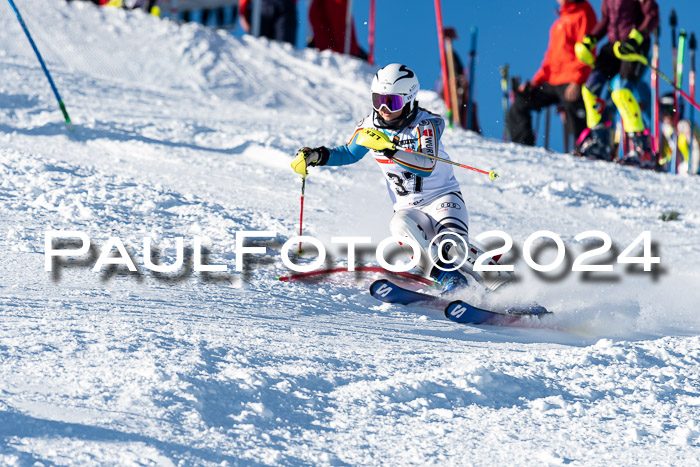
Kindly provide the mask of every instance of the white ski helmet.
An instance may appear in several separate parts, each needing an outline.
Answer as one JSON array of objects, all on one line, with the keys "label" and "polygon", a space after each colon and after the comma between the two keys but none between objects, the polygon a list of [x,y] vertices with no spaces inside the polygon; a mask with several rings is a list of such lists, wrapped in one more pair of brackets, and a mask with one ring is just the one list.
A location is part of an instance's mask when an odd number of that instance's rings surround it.
[{"label": "white ski helmet", "polygon": [[407,66],[397,63],[392,63],[378,70],[373,79],[371,86],[373,108],[377,111],[383,106],[385,106],[392,112],[403,109],[408,105],[408,111],[412,111],[417,104],[416,97],[420,88],[416,74]]}]

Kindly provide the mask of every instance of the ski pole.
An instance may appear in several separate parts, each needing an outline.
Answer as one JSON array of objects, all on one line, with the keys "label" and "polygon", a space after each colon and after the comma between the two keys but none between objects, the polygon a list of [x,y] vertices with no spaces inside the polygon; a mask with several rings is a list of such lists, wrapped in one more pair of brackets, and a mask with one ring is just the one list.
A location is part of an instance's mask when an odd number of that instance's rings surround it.
[{"label": "ski pole", "polygon": [[491,180],[493,180],[499,177],[498,173],[494,171],[487,171],[483,170],[453,161],[439,157],[412,150],[409,148],[394,145],[394,149],[417,155],[431,159],[447,163],[452,165],[471,170],[484,174],[488,175]]},{"label": "ski pole", "polygon": [[646,58],[639,54],[618,54],[618,48],[616,43],[615,50],[615,55],[622,60],[627,61],[637,61],[648,67],[649,69],[653,71],[661,78],[671,85],[673,89],[679,93],[689,103],[698,110],[700,110],[700,105],[676,84],[675,84],[673,80],[666,75],[657,68],[650,64]]},{"label": "ski pole", "polygon": [[[689,44],[690,54],[689,88],[690,95],[694,98],[695,96],[695,62],[696,40],[695,34],[691,33]],[[695,120],[695,115],[694,108],[690,108],[690,138],[688,144],[688,175],[696,175],[692,172],[693,160],[693,149],[695,130],[694,132]]]},{"label": "ski pole", "polygon": [[677,86],[677,76],[676,72],[677,68],[678,51],[677,46],[676,28],[678,23],[675,9],[672,9],[670,15],[671,38],[672,44],[672,82],[670,83],[674,89],[673,96],[674,101],[673,108],[673,130],[675,137],[675,147],[671,156],[669,172],[675,175],[676,171],[677,152],[678,144],[677,117],[679,114],[679,100]]},{"label": "ski pole", "polygon": [[506,142],[510,139],[509,132],[508,116],[509,108],[508,78],[509,70],[509,66],[510,65],[506,64],[500,67],[502,97],[503,123],[503,141]]},{"label": "ski pole", "polygon": [[551,122],[551,106],[547,106],[546,108],[545,115],[545,127],[544,142],[544,146],[545,150],[549,150],[549,138]]},{"label": "ski pole", "polygon": [[33,50],[49,82],[51,88],[57,100],[67,126],[68,130],[72,131],[73,127],[65,106],[54,83],[47,67],[25,23],[13,0],[7,0],[15,13],[18,20],[25,34],[28,39]]},{"label": "ski pole", "polygon": [[[684,91],[677,86],[675,86],[674,89],[677,90],[680,95],[686,99],[686,101],[690,103],[696,109],[700,110],[700,105]],[[658,75],[660,77],[666,81],[673,86],[672,80],[665,75],[660,71],[651,67],[650,65],[646,65],[653,69],[654,69]]]},{"label": "ski pole", "polygon": [[[685,51],[686,31],[681,28],[678,43],[677,56],[674,82],[679,90],[682,88],[683,71]],[[678,165],[682,157],[680,146],[679,130],[680,112],[680,103],[678,98],[676,98],[676,107],[674,117],[674,130],[676,137],[676,145],[672,159],[671,166],[671,174],[677,174],[678,169]]]},{"label": "ski pole", "polygon": [[[658,159],[660,140],[660,117],[659,113],[660,89],[658,77],[657,73],[652,70],[651,75],[651,86],[654,94],[653,117],[654,138],[653,143],[653,151]],[[652,66],[658,68],[659,64],[660,27],[657,28],[654,34],[654,42],[652,56]]]},{"label": "ski pole", "polygon": [[389,150],[398,150],[435,160],[488,175],[491,181],[499,177],[498,173],[494,171],[486,171],[452,161],[447,159],[413,150],[409,148],[399,146],[389,140],[386,135],[371,128],[364,128],[357,136],[356,142],[360,145],[376,151]]},{"label": "ski pole", "polygon": [[541,109],[537,111],[537,113],[535,127],[534,131],[534,135],[535,145],[537,141],[539,136],[540,131],[541,113],[542,113]]},{"label": "ski pole", "polygon": [[[299,236],[302,236],[303,228],[303,213],[304,207],[305,187],[305,183],[306,177],[305,174],[302,178],[302,182],[300,202],[300,217]],[[300,240],[299,244],[298,253],[302,255],[302,243]]]},{"label": "ski pole", "polygon": [[671,38],[672,44],[672,75],[674,79],[670,84],[674,87],[674,115],[678,113],[678,97],[676,87],[675,74],[677,66],[677,49],[676,38],[677,16],[675,10],[676,9],[672,9],[670,15]]}]

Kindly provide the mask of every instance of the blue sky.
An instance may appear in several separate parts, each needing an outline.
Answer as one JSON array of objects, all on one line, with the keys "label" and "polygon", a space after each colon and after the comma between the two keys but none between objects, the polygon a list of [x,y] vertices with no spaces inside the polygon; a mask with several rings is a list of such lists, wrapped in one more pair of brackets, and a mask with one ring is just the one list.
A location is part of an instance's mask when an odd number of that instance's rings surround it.
[{"label": "blue sky", "polygon": [[[525,79],[532,77],[540,64],[547,46],[549,30],[555,19],[556,1],[528,0],[442,0],[443,25],[457,28],[459,39],[453,44],[466,66],[469,50],[469,31],[472,26],[478,26],[478,38],[476,78],[476,97],[479,104],[479,118],[485,136],[500,138],[502,134],[502,117],[499,67],[506,63],[510,65],[511,75],[518,75]],[[422,88],[432,88],[439,76],[440,68],[434,0],[376,0],[377,25],[375,47],[377,65],[395,62],[405,63],[418,73]],[[658,0],[661,17],[661,70],[671,74],[671,43],[669,23],[670,9],[674,8],[679,16],[679,26],[700,35],[700,10],[697,0],[679,0],[671,1]],[[369,0],[353,0],[353,13],[361,45],[367,49]],[[556,150],[563,150],[561,123],[553,118],[550,146]],[[599,16],[601,0],[589,0]],[[298,6],[302,9],[308,0],[299,0]],[[542,132],[544,127],[544,117],[542,117]],[[684,84],[687,90],[687,77]]]}]

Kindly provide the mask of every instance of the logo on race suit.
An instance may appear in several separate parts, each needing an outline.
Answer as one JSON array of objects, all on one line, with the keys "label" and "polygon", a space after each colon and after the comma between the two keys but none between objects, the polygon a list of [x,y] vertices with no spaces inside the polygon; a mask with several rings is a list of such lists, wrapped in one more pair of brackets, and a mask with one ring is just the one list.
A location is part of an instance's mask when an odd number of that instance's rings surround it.
[{"label": "logo on race suit", "polygon": [[430,129],[425,129],[423,132],[423,136],[433,137],[433,131]]},{"label": "logo on race suit", "polygon": [[[425,152],[429,154],[434,154],[434,137],[433,139],[432,134],[429,136],[424,135],[424,142]],[[433,131],[429,130],[425,130],[430,132],[431,133]]]},{"label": "logo on race suit", "polygon": [[443,202],[436,207],[436,210],[450,209],[454,209],[461,210],[461,206],[459,203],[453,202]]}]

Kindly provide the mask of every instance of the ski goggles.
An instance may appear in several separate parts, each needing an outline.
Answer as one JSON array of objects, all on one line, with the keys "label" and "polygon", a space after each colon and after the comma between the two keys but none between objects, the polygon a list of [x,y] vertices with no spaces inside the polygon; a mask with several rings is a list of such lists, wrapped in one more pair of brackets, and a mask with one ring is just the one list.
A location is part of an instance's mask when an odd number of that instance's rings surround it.
[{"label": "ski goggles", "polygon": [[386,94],[372,93],[372,102],[374,110],[379,111],[383,105],[391,112],[395,112],[402,109],[404,106],[404,96],[399,94]]}]

